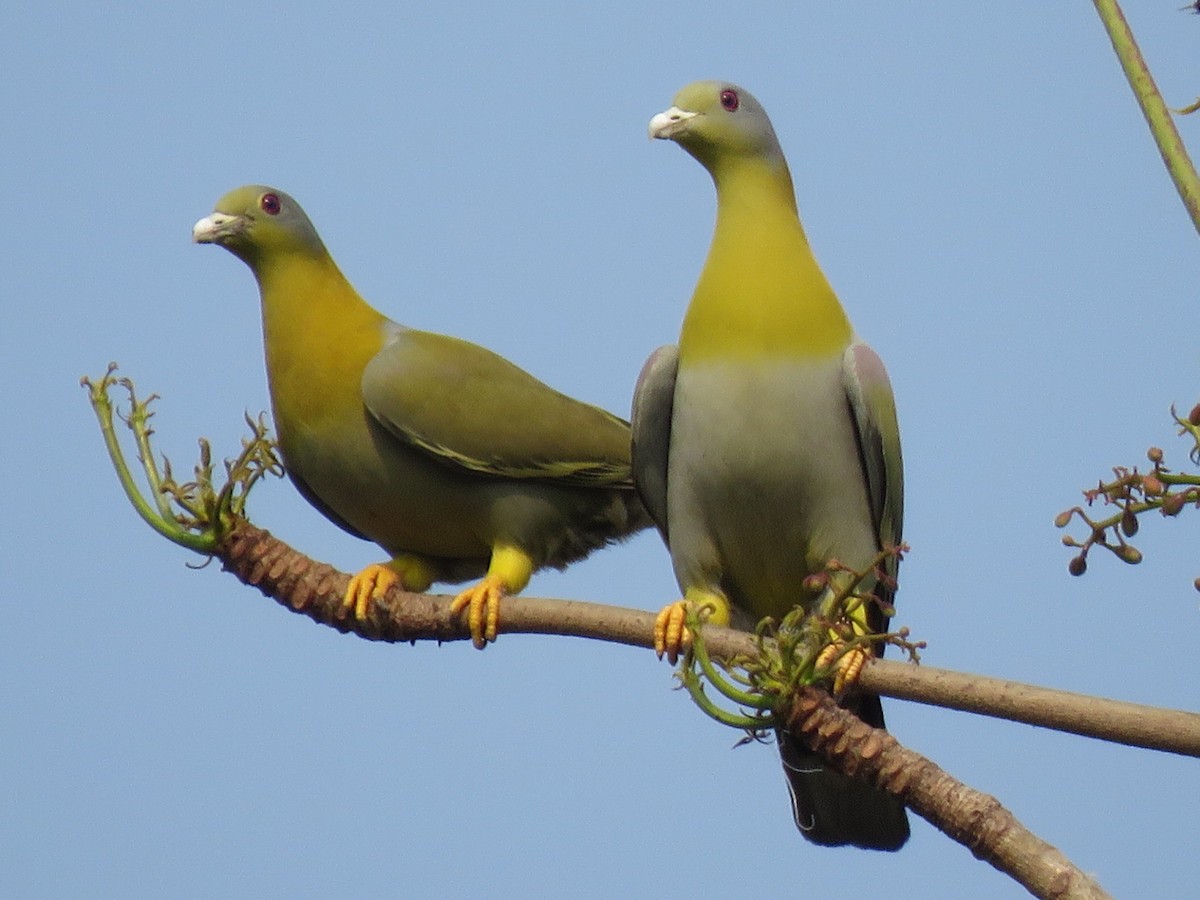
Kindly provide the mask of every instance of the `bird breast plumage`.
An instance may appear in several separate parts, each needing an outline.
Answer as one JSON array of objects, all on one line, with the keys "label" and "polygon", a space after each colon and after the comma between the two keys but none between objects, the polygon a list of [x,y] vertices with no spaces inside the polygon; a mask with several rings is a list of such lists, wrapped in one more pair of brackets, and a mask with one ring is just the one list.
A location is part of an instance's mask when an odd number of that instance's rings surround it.
[{"label": "bird breast plumage", "polygon": [[805,577],[821,570],[831,557],[853,567],[866,567],[879,546],[865,489],[857,438],[842,383],[840,357],[827,361],[770,360],[759,363],[707,361],[682,368],[677,380],[671,439],[668,517],[676,574],[682,584],[705,583],[721,589],[735,606],[755,617],[781,615],[803,598],[799,585]]}]

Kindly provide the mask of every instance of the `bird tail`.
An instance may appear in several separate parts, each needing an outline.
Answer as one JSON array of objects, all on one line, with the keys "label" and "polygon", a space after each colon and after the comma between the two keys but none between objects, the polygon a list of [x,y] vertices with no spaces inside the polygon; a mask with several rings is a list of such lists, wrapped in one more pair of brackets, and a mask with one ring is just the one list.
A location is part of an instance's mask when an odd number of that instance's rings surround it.
[{"label": "bird tail", "polygon": [[[854,846],[866,849],[896,851],[907,841],[910,832],[905,807],[897,797],[873,787],[866,782],[836,772],[824,764],[821,759],[781,730],[777,735],[784,771],[788,781],[796,825],[805,838],[817,844],[831,846]],[[853,711],[867,723],[880,728],[884,727],[881,702],[877,696],[855,697]]]}]

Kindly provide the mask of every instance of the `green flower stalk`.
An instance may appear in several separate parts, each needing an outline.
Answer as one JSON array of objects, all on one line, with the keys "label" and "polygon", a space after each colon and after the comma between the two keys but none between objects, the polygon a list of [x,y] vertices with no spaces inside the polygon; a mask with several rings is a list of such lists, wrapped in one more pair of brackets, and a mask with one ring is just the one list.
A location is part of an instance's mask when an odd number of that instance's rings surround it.
[{"label": "green flower stalk", "polygon": [[[225,479],[219,486],[215,482],[210,443],[204,438],[199,439],[200,457],[192,481],[181,483],[174,478],[170,462],[164,457],[160,466],[151,445],[154,394],[139,400],[132,380],[116,377],[117,365],[112,363],[100,379],[81,378],[81,385],[89,391],[89,400],[97,417],[108,454],[126,495],[137,513],[151,528],[174,543],[204,555],[211,555],[237,520],[243,518],[245,504],[252,487],[266,475],[283,476],[283,469],[262,414],[256,419],[245,417],[252,434],[243,440],[239,456],[224,463]],[[132,434],[148,493],[139,485],[126,458],[114,421],[118,416]],[[116,386],[128,392],[129,412],[123,415],[109,393]]]}]

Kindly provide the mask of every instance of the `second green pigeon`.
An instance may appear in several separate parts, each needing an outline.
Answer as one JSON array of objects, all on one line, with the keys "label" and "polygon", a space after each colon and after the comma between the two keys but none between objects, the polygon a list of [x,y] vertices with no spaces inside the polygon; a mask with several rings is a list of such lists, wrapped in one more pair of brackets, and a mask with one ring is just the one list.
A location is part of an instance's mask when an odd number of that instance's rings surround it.
[{"label": "second green pigeon", "polygon": [[274,421],[286,471],[302,495],[326,517],[353,535],[378,543],[391,557],[356,574],[344,600],[359,618],[366,616],[371,600],[392,585],[423,592],[434,582],[480,581],[455,597],[454,610],[466,610],[473,640],[479,648],[496,638],[501,598],[523,590],[535,569],[563,566],[650,524],[631,482],[629,424],[603,410],[564,396],[498,355],[472,343],[396,324],[366,303],[341,273],[305,212],[286,192],[253,184],[230,192],[192,229],[195,242],[220,244],[249,265],[260,288],[267,370]]},{"label": "second green pigeon", "polygon": [[[663,609],[657,629],[657,648],[674,659],[688,638],[683,625],[686,608],[712,608],[711,622],[749,628],[766,615],[779,620],[798,603],[812,609],[823,596],[804,584],[834,559],[856,571],[869,571],[881,551],[900,543],[903,495],[900,439],[892,391],[881,359],[858,338],[811,251],[799,218],[789,169],[766,112],[750,93],[734,84],[704,80],[681,89],[670,108],[650,120],[650,136],[676,142],[708,170],[718,193],[715,232],[676,345],[659,349],[646,364],[635,395],[633,416],[634,472],[640,492],[667,543],[684,599]],[[795,822],[805,837],[819,844],[896,850],[910,834],[904,806],[893,796],[831,770],[807,748],[780,731],[780,750],[792,797]],[[868,583],[876,598],[856,625],[865,633],[885,630],[892,591],[886,578]],[[869,724],[884,726],[879,697],[857,695],[847,704]]]}]

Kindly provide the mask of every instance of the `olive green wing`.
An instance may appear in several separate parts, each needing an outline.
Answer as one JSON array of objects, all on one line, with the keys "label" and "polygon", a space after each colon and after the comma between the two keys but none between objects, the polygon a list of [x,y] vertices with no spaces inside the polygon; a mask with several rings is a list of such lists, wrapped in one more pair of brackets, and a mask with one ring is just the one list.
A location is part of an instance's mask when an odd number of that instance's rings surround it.
[{"label": "olive green wing", "polygon": [[450,466],[490,476],[596,486],[631,486],[629,423],[605,411],[562,394],[500,356],[480,346],[448,336],[409,329],[401,329],[366,366],[362,380],[362,396],[369,413],[395,437]]}]

